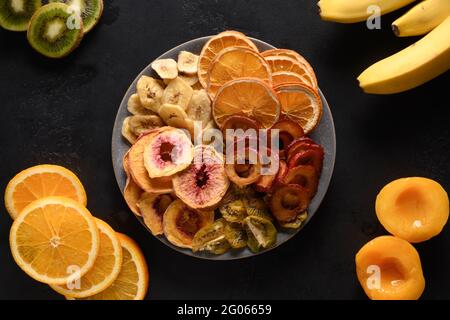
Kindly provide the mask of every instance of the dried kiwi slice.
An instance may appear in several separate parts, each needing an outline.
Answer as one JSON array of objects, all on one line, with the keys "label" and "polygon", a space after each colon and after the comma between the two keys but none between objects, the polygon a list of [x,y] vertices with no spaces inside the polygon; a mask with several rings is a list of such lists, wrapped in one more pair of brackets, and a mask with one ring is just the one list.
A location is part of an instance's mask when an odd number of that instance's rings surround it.
[{"label": "dried kiwi slice", "polygon": [[204,227],[197,232],[194,237],[192,244],[192,248],[194,252],[201,251],[207,251],[218,255],[222,254],[226,252],[230,249],[230,245],[224,234],[224,222],[221,218],[212,224]]},{"label": "dried kiwi slice", "polygon": [[103,0],[51,0],[48,2],[58,2],[67,4],[70,8],[81,15],[83,21],[84,29],[83,28],[84,34],[88,32],[96,25],[100,18],[103,12]]},{"label": "dried kiwi slice", "polygon": [[224,233],[225,237],[228,241],[232,248],[239,249],[239,248],[243,248],[247,246],[247,235],[245,230],[243,226],[239,223],[227,223],[225,224]]},{"label": "dried kiwi slice", "polygon": [[28,41],[35,50],[48,57],[53,58],[60,58],[66,56],[76,48],[80,42],[83,36],[83,25],[80,19],[66,4],[60,3],[52,3],[39,8],[31,19],[27,34]]},{"label": "dried kiwi slice", "polygon": [[29,22],[32,16],[42,5],[41,0],[0,0],[0,26],[8,30],[13,31],[26,31],[28,27]]},{"label": "dried kiwi slice", "polygon": [[275,244],[277,235],[277,231],[274,225],[268,220],[264,218],[257,216],[248,216],[244,221],[245,231],[246,229],[248,239],[247,244],[251,251],[258,252],[261,248],[265,249]]}]

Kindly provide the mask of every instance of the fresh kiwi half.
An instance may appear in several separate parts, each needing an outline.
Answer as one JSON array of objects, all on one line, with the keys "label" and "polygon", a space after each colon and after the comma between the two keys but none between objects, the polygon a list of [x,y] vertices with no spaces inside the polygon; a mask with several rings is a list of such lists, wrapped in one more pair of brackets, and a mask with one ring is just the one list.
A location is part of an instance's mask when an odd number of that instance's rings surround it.
[{"label": "fresh kiwi half", "polygon": [[27,34],[28,41],[35,50],[48,57],[53,58],[60,58],[66,56],[76,48],[80,42],[83,36],[83,23],[80,17],[70,9],[68,5],[61,3],[52,3],[43,6],[37,10],[31,19]]},{"label": "fresh kiwi half", "polygon": [[103,12],[103,0],[51,0],[48,2],[57,2],[64,3],[68,5],[76,12],[80,14],[82,18],[84,27],[84,33],[88,32],[96,25],[100,18]]},{"label": "fresh kiwi half", "polygon": [[30,20],[32,16],[42,5],[41,0],[0,0],[0,26],[7,30],[14,31],[26,31]]}]

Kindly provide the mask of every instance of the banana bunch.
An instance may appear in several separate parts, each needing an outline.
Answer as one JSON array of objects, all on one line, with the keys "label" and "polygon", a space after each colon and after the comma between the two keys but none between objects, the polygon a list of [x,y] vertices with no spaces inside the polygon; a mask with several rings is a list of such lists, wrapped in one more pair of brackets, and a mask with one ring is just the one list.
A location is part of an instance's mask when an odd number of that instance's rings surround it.
[{"label": "banana bunch", "polygon": [[[392,24],[392,28],[395,35],[400,37],[426,35],[421,39],[409,47],[389,57],[374,64],[364,71],[358,78],[361,87],[366,93],[381,94],[390,94],[402,92],[420,86],[450,69],[450,0],[423,0]],[[364,21],[370,17],[373,13],[370,6],[378,6],[380,14],[386,14],[412,3],[417,0],[320,0],[318,4],[321,17],[324,20],[345,23],[351,23]]]}]

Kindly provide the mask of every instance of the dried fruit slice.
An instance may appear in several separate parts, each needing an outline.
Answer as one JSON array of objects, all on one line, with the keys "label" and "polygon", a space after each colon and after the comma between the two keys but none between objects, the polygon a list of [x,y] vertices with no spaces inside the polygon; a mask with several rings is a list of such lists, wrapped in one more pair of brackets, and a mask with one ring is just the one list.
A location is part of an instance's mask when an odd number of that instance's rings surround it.
[{"label": "dried fruit slice", "polygon": [[308,71],[306,67],[297,61],[291,58],[282,56],[268,56],[270,57],[265,57],[265,59],[269,65],[271,69],[272,73],[283,72],[292,72],[298,74],[302,78],[303,82],[306,82],[308,86],[312,88],[317,89],[315,81]]},{"label": "dried fruit slice", "polygon": [[249,129],[254,129],[257,134],[259,132],[257,131],[261,128],[261,124],[258,121],[251,118],[250,117],[238,114],[234,114],[227,117],[223,123],[222,130],[225,134],[228,129],[234,130],[232,131],[235,132],[235,130],[241,129],[245,131]]},{"label": "dried fruit slice", "polygon": [[297,229],[301,227],[306,220],[308,216],[307,210],[297,215],[297,217],[293,221],[285,223],[279,223],[279,224],[282,228],[291,229]]},{"label": "dried fruit slice", "polygon": [[264,199],[254,196],[256,197],[244,197],[243,201],[248,215],[251,216],[256,216],[271,220],[270,211],[268,206],[264,200]]},{"label": "dried fruit slice", "polygon": [[192,247],[193,252],[206,251],[218,255],[222,254],[228,251],[230,247],[230,244],[225,236],[224,231],[225,225],[223,220],[219,219],[210,225],[204,227],[197,232],[193,238]]},{"label": "dried fruit slice", "polygon": [[158,134],[160,132],[175,129],[168,127],[163,127],[151,131],[138,139],[136,143],[129,149],[129,164],[131,176],[138,186],[143,190],[150,193],[169,193],[173,191],[172,186],[172,182],[170,177],[154,178],[150,178],[144,163],[144,152],[146,147],[152,140],[154,135]]},{"label": "dried fruit slice", "polygon": [[179,55],[178,56],[178,69],[179,71],[188,75],[193,75],[197,74],[198,70],[198,64],[199,56],[190,52],[184,51],[180,51]]},{"label": "dried fruit slice", "polygon": [[288,49],[273,49],[262,52],[262,56],[266,58],[272,56],[282,56],[291,58],[297,61],[304,66],[313,80],[315,84],[314,88],[318,88],[317,78],[316,77],[314,71],[312,67],[306,59],[301,55],[295,51]]},{"label": "dried fruit slice", "polygon": [[216,151],[213,147],[203,145],[199,145],[194,148],[194,161],[187,169],[175,175],[172,180],[176,196],[190,207],[196,209],[204,209],[213,208],[217,206],[227,192],[229,185],[229,181],[225,172],[223,156]]},{"label": "dried fruit slice", "polygon": [[211,63],[219,52],[226,48],[231,47],[246,47],[252,49],[256,52],[258,52],[256,45],[242,33],[235,31],[225,31],[211,38],[204,46],[199,57],[198,72],[199,81],[204,88],[208,87],[207,86],[208,73]]},{"label": "dried fruit slice", "polygon": [[191,99],[193,93],[193,89],[184,81],[179,77],[171,81],[164,91],[162,98],[162,104],[169,104],[176,105],[180,106],[183,110],[186,110],[189,103]]},{"label": "dried fruit slice", "polygon": [[286,149],[287,153],[287,157],[288,159],[295,155],[296,154],[304,150],[321,148],[319,145],[314,142],[311,138],[304,136],[303,137],[296,139],[289,144]]},{"label": "dried fruit slice", "polygon": [[151,65],[152,69],[156,71],[156,72],[160,78],[165,80],[167,79],[171,80],[176,78],[178,75],[178,68],[177,63],[175,60],[171,59],[158,59],[160,60],[155,60]]},{"label": "dried fruit slice", "polygon": [[258,121],[266,128],[270,128],[278,119],[280,112],[280,105],[277,97],[273,90],[263,81],[256,79],[247,78],[249,79],[238,79],[229,82],[219,89],[213,103],[213,115],[217,125],[221,128],[229,115],[239,114],[247,116]]},{"label": "dried fruit slice", "polygon": [[307,192],[309,198],[312,199],[315,194],[317,190],[318,184],[318,178],[319,180],[318,174],[313,166],[309,165],[301,165],[290,169],[284,178],[284,184],[294,184],[299,185],[305,188]]},{"label": "dried fruit slice", "polygon": [[160,131],[153,135],[151,135],[145,147],[143,156],[144,160],[144,164],[150,178],[167,177],[172,175],[187,168],[191,163],[194,155],[193,150],[193,146],[191,141],[182,130],[171,128],[167,130]]},{"label": "dried fruit slice", "polygon": [[131,144],[133,144],[136,142],[137,138],[137,136],[131,131],[129,123],[131,116],[127,117],[126,117],[123,122],[121,132],[122,136]]},{"label": "dried fruit slice", "polygon": [[160,194],[144,193],[137,202],[137,206],[141,213],[145,223],[152,233],[155,236],[163,234],[163,216],[165,212],[168,207],[173,201],[172,197],[168,194]]},{"label": "dried fruit slice", "polygon": [[322,147],[319,147],[315,149],[310,149],[302,151],[296,154],[289,159],[288,164],[289,170],[298,166],[303,165],[309,165],[313,166],[319,176],[323,166],[324,152]]},{"label": "dried fruit slice", "polygon": [[279,186],[284,184],[284,178],[286,175],[288,171],[288,167],[286,161],[282,160],[280,160],[279,165],[279,169],[275,179],[274,186],[275,187]]},{"label": "dried fruit slice", "polygon": [[212,118],[211,102],[206,91],[207,90],[196,90],[193,94],[187,108],[186,112],[188,118],[194,121],[200,121],[203,129],[208,123]]},{"label": "dried fruit slice", "polygon": [[281,106],[281,114],[285,117],[292,120],[300,125],[306,134],[308,134],[314,130],[320,121],[322,114],[322,103],[318,94],[311,88],[307,86],[298,84],[287,84],[276,87],[275,90]]},{"label": "dried fruit slice", "polygon": [[243,248],[247,246],[247,234],[242,224],[238,223],[231,223],[227,222],[226,224],[225,222],[224,233],[225,237],[229,243],[232,248],[238,249]]},{"label": "dried fruit slice", "polygon": [[271,198],[270,206],[272,213],[277,220],[282,223],[292,222],[296,219],[297,215],[305,211],[309,204],[310,199],[308,195],[308,191],[304,187],[297,185],[290,184],[282,186],[276,189]]},{"label": "dried fruit slice", "polygon": [[87,199],[85,190],[81,182],[75,174],[69,170],[63,167],[55,165],[37,165],[24,170],[17,174],[8,184],[5,191],[5,205],[8,212],[14,220],[24,208],[32,202],[38,199],[50,196],[62,196],[70,198],[77,201],[85,207],[87,203]]},{"label": "dried fruit slice", "polygon": [[[82,298],[79,300],[143,300],[147,294],[149,278],[148,268],[143,254],[136,242],[124,234],[116,233],[121,245],[123,258],[122,268],[118,276],[111,286],[97,294],[86,298]],[[70,300],[75,298],[65,297]]]},{"label": "dried fruit slice", "polygon": [[247,215],[247,212],[243,200],[236,197],[230,198],[232,197],[231,195],[229,199],[227,196],[227,198],[221,206],[220,206],[219,210],[225,220],[231,223],[241,223]]},{"label": "dried fruit slice", "polygon": [[225,170],[227,175],[229,179],[239,187],[243,187],[251,184],[255,182],[260,178],[261,174],[261,167],[262,167],[257,151],[247,148],[243,151],[234,153],[234,161],[230,163],[227,162],[225,165]]},{"label": "dried fruit slice", "polygon": [[272,74],[272,83],[273,87],[276,87],[283,84],[294,84],[296,83],[309,85],[309,81],[304,78],[296,73],[287,71],[280,71]]},{"label": "dried fruit slice", "polygon": [[195,90],[201,90],[204,88],[200,85],[199,84],[199,80],[197,75],[196,74],[194,75],[179,75],[178,77],[185,82]]},{"label": "dried fruit slice", "polygon": [[136,85],[136,89],[141,103],[143,107],[152,111],[158,113],[164,91],[164,88],[161,82],[153,78],[143,75],[138,81]]},{"label": "dried fruit slice", "polygon": [[248,216],[244,221],[245,231],[246,229],[248,239],[247,244],[251,251],[255,252],[259,252],[261,248],[265,249],[275,244],[277,235],[277,231],[274,225],[268,220],[264,218],[256,216]]},{"label": "dried fruit slice", "polygon": [[175,118],[184,119],[188,118],[187,117],[187,115],[183,108],[178,105],[165,103],[167,104],[162,105],[159,111],[159,114],[163,121],[168,124],[169,121]]},{"label": "dried fruit slice", "polygon": [[192,248],[192,244],[195,234],[202,228],[213,223],[214,217],[214,211],[198,211],[190,208],[180,200],[178,199],[169,205],[163,216],[163,227],[164,233],[168,241],[172,243],[173,245],[184,248]]},{"label": "dried fruit slice", "polygon": [[270,86],[272,86],[272,80],[270,67],[262,56],[258,53],[250,49],[238,47],[233,47],[222,50],[213,61],[209,69],[208,84],[208,93],[213,98],[221,86],[228,82],[240,78],[256,78],[265,82]]},{"label": "dried fruit slice", "polygon": [[272,191],[279,169],[280,164],[280,160],[279,156],[276,152],[272,152],[271,148],[263,148],[261,145],[258,152],[262,166],[261,171],[261,177],[255,182],[254,186],[257,191],[269,193]]},{"label": "dried fruit slice", "polygon": [[133,115],[158,115],[153,111],[149,109],[144,108],[140,101],[139,95],[136,93],[131,95],[128,101],[127,106],[128,111]]},{"label": "dried fruit slice", "polygon": [[130,170],[129,159],[129,152],[126,153],[123,159],[123,167],[127,177],[125,186],[124,191],[124,198],[128,206],[133,213],[141,217],[141,213],[137,205],[137,203],[141,196],[144,192],[134,181],[131,176]]},{"label": "dried fruit slice", "polygon": [[[97,227],[91,213],[81,204],[71,199],[64,197],[47,197],[36,200],[24,208],[14,222],[10,231],[10,247],[14,259],[21,269],[34,279],[47,284],[60,285],[73,282],[80,276],[84,276],[94,265],[99,249],[99,236]],[[77,271],[72,273],[67,271]]]},{"label": "dried fruit slice", "polygon": [[130,132],[136,137],[138,137],[153,129],[155,129],[164,126],[164,124],[162,120],[159,116],[155,115],[136,115],[125,119],[129,119],[128,124]]},{"label": "dried fruit slice", "polygon": [[83,276],[72,283],[58,286],[54,285],[51,286],[55,291],[63,295],[78,298],[82,298],[94,295],[108,288],[116,279],[121,271],[122,263],[122,249],[118,238],[114,230],[105,222],[99,219],[95,218],[94,219],[99,231],[99,251],[93,267]]},{"label": "dried fruit slice", "polygon": [[303,136],[304,132],[301,126],[297,123],[289,119],[283,119],[275,123],[270,130],[271,134],[273,134],[276,132],[271,130],[278,130],[278,134],[279,138],[278,147],[280,158],[285,159],[287,154],[286,150],[288,145],[294,140],[299,138]]}]

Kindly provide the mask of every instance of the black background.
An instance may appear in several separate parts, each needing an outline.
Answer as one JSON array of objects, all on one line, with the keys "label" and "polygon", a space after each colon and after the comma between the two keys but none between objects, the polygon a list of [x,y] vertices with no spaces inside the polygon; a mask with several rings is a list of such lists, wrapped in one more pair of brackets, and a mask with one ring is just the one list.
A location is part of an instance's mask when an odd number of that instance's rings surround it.
[{"label": "black background", "polygon": [[[376,236],[386,233],[375,218],[374,201],[377,193],[384,184],[396,178],[407,176],[424,176],[436,179],[449,191],[450,130],[448,93],[450,74],[446,74],[415,90],[392,96],[366,95],[359,89],[356,78],[366,67],[412,43],[417,39],[398,39],[391,33],[390,24],[404,10],[382,17],[382,30],[368,30],[364,24],[342,25],[320,21],[314,0],[233,0],[150,0],[105,0],[105,11],[100,23],[82,42],[80,47],[66,59],[50,60],[39,55],[29,46],[24,33],[14,33],[0,30],[0,133],[1,145],[0,168],[0,187],[3,192],[9,179],[22,169],[39,163],[54,163],[68,167],[78,174],[88,192],[88,208],[97,216],[107,221],[117,230],[132,236],[141,246],[146,256],[150,272],[149,299],[364,299],[365,295],[356,280],[354,255],[363,244]],[[226,29],[235,29],[279,47],[293,48],[307,57],[315,69],[321,87],[330,104],[334,116],[337,133],[337,160],[333,179],[323,204],[309,225],[292,240],[273,251],[254,258],[228,262],[203,261],[177,253],[153,238],[128,211],[114,179],[110,156],[112,126],[118,106],[129,85],[140,71],[157,56],[180,43],[198,37],[217,33]],[[11,220],[5,209],[0,216],[0,299],[52,299],[60,297],[47,287],[26,276],[15,264],[9,250],[8,237]],[[447,227],[438,237],[416,246],[420,254],[427,283],[423,299],[450,299],[450,237]]]}]

